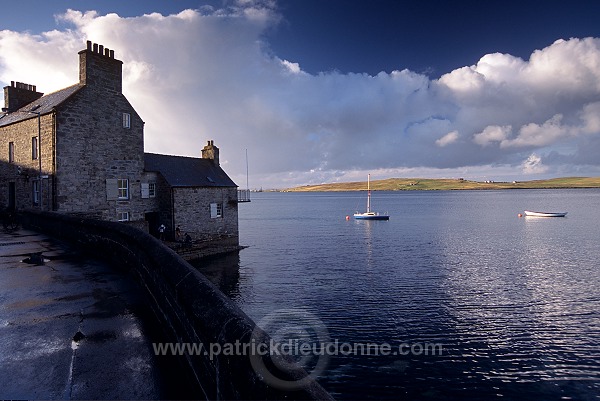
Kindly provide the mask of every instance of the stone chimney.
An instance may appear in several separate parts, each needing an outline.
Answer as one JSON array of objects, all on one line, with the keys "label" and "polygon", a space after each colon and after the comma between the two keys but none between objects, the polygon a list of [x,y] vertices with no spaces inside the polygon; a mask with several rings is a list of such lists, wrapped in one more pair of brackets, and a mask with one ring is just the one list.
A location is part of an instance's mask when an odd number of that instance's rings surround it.
[{"label": "stone chimney", "polygon": [[42,97],[43,93],[36,92],[36,86],[17,82],[11,81],[11,86],[4,87],[4,99],[5,105],[2,111],[12,112]]},{"label": "stone chimney", "polygon": [[202,158],[204,159],[208,159],[212,160],[214,164],[218,166],[219,164],[219,148],[214,145],[214,141],[213,140],[209,140],[207,145],[202,149]]},{"label": "stone chimney", "polygon": [[79,77],[80,83],[100,89],[104,89],[120,93],[122,92],[122,61],[118,60],[114,58],[114,51],[87,40],[87,48],[79,52]]}]

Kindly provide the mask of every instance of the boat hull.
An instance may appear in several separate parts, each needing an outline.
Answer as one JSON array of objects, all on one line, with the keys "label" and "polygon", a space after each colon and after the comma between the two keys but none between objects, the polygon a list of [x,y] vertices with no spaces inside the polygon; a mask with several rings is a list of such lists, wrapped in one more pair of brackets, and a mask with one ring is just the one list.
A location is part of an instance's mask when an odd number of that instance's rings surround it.
[{"label": "boat hull", "polygon": [[389,220],[389,216],[385,215],[374,214],[370,214],[364,213],[366,214],[354,214],[354,219],[361,220]]},{"label": "boat hull", "polygon": [[566,216],[568,212],[542,212],[528,211],[524,211],[524,212],[526,216],[537,217],[564,217]]}]

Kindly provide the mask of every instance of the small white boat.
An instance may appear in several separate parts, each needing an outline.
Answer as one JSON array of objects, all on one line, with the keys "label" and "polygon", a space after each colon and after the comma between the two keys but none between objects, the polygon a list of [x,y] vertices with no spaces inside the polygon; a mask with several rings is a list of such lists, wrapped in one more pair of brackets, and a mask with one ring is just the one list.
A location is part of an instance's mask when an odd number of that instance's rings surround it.
[{"label": "small white boat", "polygon": [[370,178],[370,174],[368,174],[368,188],[367,205],[367,209],[365,213],[359,213],[357,212],[353,215],[354,219],[361,220],[389,220],[389,215],[382,214],[371,211],[371,201]]},{"label": "small white boat", "polygon": [[568,212],[546,212],[526,211],[528,210],[524,211],[524,212],[526,216],[539,217],[564,217],[566,216]]}]

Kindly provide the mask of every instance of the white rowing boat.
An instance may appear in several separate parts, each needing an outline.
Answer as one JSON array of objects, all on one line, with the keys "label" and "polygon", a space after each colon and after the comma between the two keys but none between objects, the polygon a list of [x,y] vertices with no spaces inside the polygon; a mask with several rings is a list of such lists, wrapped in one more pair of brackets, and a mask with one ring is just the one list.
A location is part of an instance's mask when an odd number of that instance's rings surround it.
[{"label": "white rowing boat", "polygon": [[568,212],[547,212],[527,211],[528,210],[524,211],[524,212],[526,216],[539,217],[564,217],[566,216]]}]

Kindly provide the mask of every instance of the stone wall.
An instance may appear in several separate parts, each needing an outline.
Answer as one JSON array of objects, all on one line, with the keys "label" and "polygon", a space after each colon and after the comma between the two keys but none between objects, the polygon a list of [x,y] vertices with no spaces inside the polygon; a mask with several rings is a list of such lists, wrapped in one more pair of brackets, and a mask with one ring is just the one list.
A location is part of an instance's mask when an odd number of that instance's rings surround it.
[{"label": "stone wall", "polygon": [[[117,268],[131,272],[148,296],[148,306],[152,308],[161,327],[173,343],[216,344],[223,348],[228,344],[250,345],[256,324],[200,273],[154,237],[129,225],[105,221],[81,219],[56,213],[27,212],[22,215],[23,224],[57,238],[69,241],[90,252],[93,256],[107,259]],[[197,384],[200,391],[194,398],[215,399],[284,399],[332,400],[331,396],[315,381],[308,378],[303,388],[294,390],[284,390],[268,386],[253,369],[248,356],[222,353],[211,359],[206,355],[185,355],[176,357],[181,367],[181,373]],[[307,375],[303,370],[277,372],[282,380],[299,380]],[[267,359],[281,367],[290,363],[275,355]]]},{"label": "stone wall", "polygon": [[[38,137],[38,118],[35,114],[28,119],[14,124],[0,127],[0,178],[0,208],[8,207],[8,199],[9,183],[14,181],[16,192],[16,208],[21,209],[39,208],[39,204],[33,205],[33,182],[39,178],[39,159],[32,159],[32,137]],[[41,145],[38,152],[41,156],[42,166],[42,174],[49,177],[42,180],[42,192],[43,210],[52,210],[53,206],[54,168],[54,154],[52,150],[54,145],[54,113],[40,116]],[[14,163],[9,163],[9,142],[14,143]]]},{"label": "stone wall", "polygon": [[[57,178],[58,186],[57,196],[58,212],[85,214],[106,220],[117,221],[117,212],[129,212],[131,221],[143,220],[146,207],[151,202],[141,198],[141,187],[143,167],[143,131],[144,123],[123,95],[106,90],[102,87],[86,86],[62,105],[57,116],[56,129]],[[127,199],[112,199],[108,196],[107,179],[127,179],[129,183],[129,195]],[[131,118],[130,128],[123,127],[123,113],[129,113]]]},{"label": "stone wall", "polygon": [[[173,188],[174,216],[174,224],[180,226],[182,234],[189,233],[192,238],[202,240],[225,235],[238,236],[238,218],[237,187],[203,187],[201,188]],[[211,218],[211,203],[216,203],[221,205],[222,209],[222,217]]]}]

